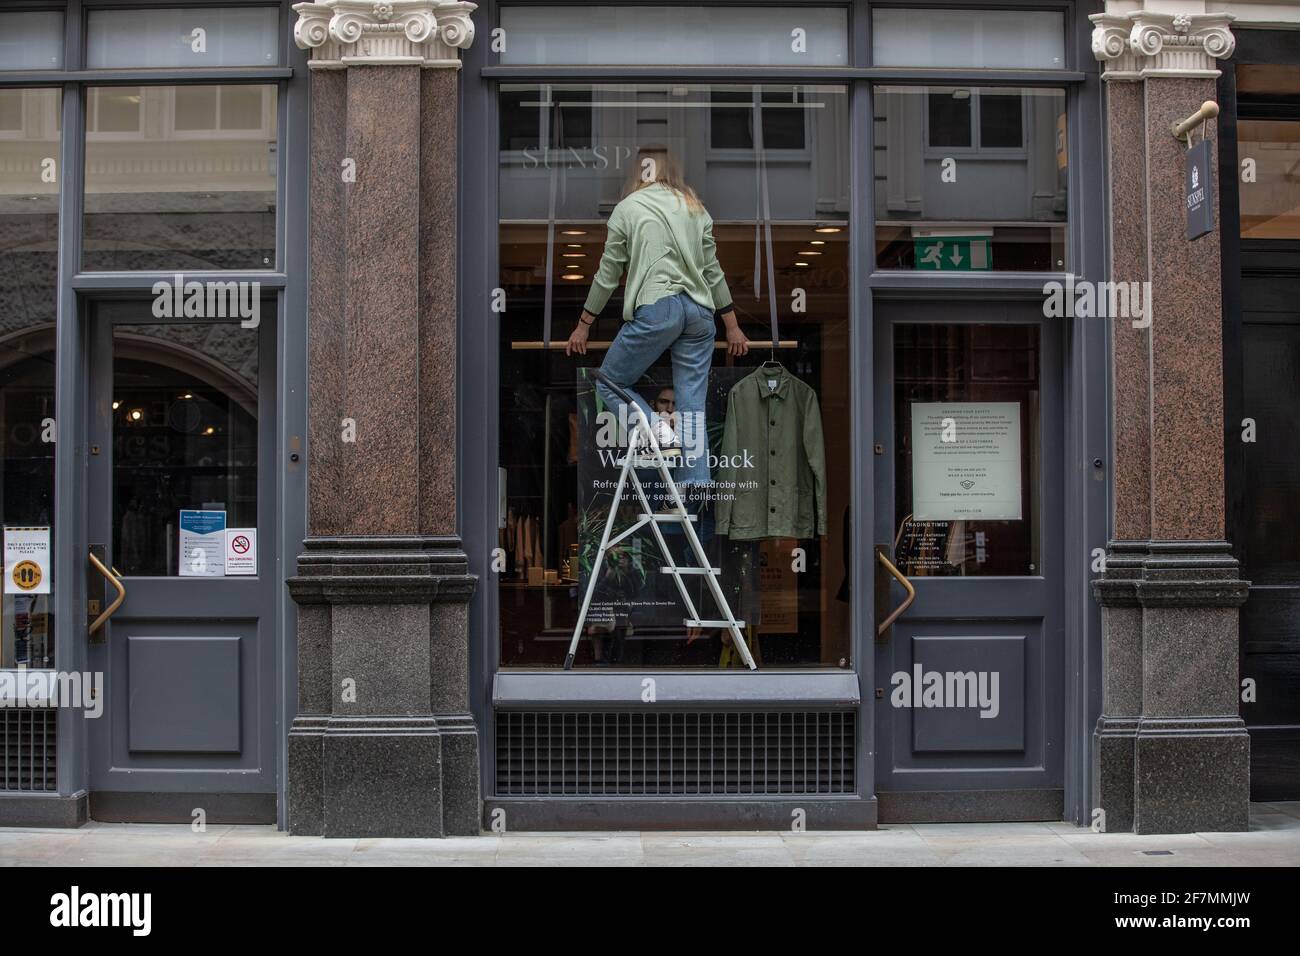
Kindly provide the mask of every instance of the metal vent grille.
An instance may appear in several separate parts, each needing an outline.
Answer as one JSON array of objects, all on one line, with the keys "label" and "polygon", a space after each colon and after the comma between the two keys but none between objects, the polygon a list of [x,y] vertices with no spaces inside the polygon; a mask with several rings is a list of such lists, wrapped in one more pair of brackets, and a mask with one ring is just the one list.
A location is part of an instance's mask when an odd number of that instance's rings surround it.
[{"label": "metal vent grille", "polygon": [[581,796],[643,796],[855,794],[856,715],[853,711],[777,712],[502,712],[496,713],[496,795]]},{"label": "metal vent grille", "polygon": [[56,791],[56,726],[57,710],[52,708],[20,708],[0,708],[0,730],[3,734],[4,777],[0,784],[0,791]]}]

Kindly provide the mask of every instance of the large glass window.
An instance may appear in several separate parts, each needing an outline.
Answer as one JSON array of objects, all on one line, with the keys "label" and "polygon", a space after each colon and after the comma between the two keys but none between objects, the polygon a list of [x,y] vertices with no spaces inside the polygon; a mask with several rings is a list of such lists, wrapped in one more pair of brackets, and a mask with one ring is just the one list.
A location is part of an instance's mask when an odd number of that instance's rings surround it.
[{"label": "large glass window", "polygon": [[873,66],[1021,69],[1063,69],[1065,65],[1065,18],[1060,11],[887,8],[872,12]]},{"label": "large glass window", "polygon": [[57,298],[58,207],[57,160],[60,154],[61,93],[56,89],[12,89],[0,91],[0,517],[12,560],[6,562],[0,618],[0,667],[54,667],[53,580],[52,576],[55,464],[55,321]]},{"label": "large glass window", "polygon": [[847,10],[841,7],[767,6],[642,6],[634,4],[531,6],[504,6],[500,12],[500,23],[505,35],[499,61],[504,64],[620,65],[624,64],[834,66],[848,64]]},{"label": "large glass window", "polygon": [[86,200],[83,268],[89,272],[161,269],[271,269],[275,263],[277,112],[277,88],[272,85],[94,87],[87,90],[86,143]]},{"label": "large glass window", "polygon": [[879,87],[874,91],[876,140],[875,207],[878,268],[947,271],[1061,271],[1066,268],[1067,164],[1065,94],[1061,89],[1016,89],[955,86],[951,87]]},{"label": "large glass window", "polygon": [[248,66],[274,66],[277,60],[279,10],[273,6],[256,7],[182,7],[170,9],[92,10],[87,15],[87,66],[91,69],[131,68],[202,68]]},{"label": "large glass window", "polygon": [[[704,302],[707,379],[704,386],[703,429],[682,428],[686,448],[715,484],[695,523],[711,567],[760,667],[850,667],[849,585],[850,311],[848,95],[845,87],[793,85],[539,85],[503,85],[499,165],[501,282],[506,304],[500,319],[500,543],[507,567],[499,576],[500,654],[503,667],[561,667],[577,621],[583,592],[594,574],[598,584],[579,644],[576,667],[722,667],[742,665],[726,629],[708,624],[720,618],[702,574],[684,579],[704,625],[692,626],[653,532],[644,527],[616,546],[602,568],[593,560],[612,508],[616,535],[631,527],[643,510],[630,493],[615,503],[620,429],[592,377],[624,326],[624,287],[617,288],[590,330],[587,355],[566,356],[563,344],[577,323],[601,260],[612,210],[644,181],[647,164],[669,163],[711,216],[717,259],[751,350],[743,357],[729,355],[722,322],[711,318],[718,301]],[[633,386],[658,415],[672,421],[678,400],[670,354],[654,346],[640,355],[646,367]],[[696,565],[680,526],[661,528],[676,563]],[[642,470],[654,508],[665,508],[663,486]],[[644,306],[676,296],[670,281],[657,295],[637,295]],[[774,305],[778,329],[775,341],[770,330]]]},{"label": "large glass window", "polygon": [[62,69],[64,62],[64,14],[60,11],[0,12],[0,70],[25,70]]},{"label": "large glass window", "polygon": [[1276,119],[1241,119],[1238,123],[1238,157],[1243,161],[1250,160],[1252,178],[1240,187],[1240,235],[1247,239],[1300,239],[1300,120]]}]

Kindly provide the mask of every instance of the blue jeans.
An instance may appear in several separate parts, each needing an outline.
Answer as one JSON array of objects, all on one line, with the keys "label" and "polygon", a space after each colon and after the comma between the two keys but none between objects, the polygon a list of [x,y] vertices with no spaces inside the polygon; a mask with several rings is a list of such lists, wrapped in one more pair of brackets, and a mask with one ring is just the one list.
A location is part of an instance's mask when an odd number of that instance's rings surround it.
[{"label": "blue jeans", "polygon": [[[628,391],[650,420],[654,421],[654,410],[632,387],[665,350],[671,349],[674,394],[683,459],[673,476],[676,484],[709,484],[708,445],[704,414],[709,375],[714,351],[716,328],[712,310],[698,304],[685,293],[679,293],[636,308],[630,321],[624,323],[601,365],[601,371],[616,384]],[[598,392],[607,406],[623,420],[625,404],[602,382],[597,383]]]}]

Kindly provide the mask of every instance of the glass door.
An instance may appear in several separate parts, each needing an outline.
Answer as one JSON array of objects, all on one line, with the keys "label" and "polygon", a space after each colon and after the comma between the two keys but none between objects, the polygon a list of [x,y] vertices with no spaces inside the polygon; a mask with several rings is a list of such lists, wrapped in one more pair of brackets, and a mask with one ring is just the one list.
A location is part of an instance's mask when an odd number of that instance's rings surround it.
[{"label": "glass door", "polygon": [[969,819],[978,820],[1061,819],[1062,811],[1062,413],[1059,332],[1032,306],[972,305],[961,310],[918,302],[876,304],[876,540],[876,702],[877,786],[882,820]]},{"label": "glass door", "polygon": [[250,329],[238,321],[160,323],[146,303],[111,303],[94,308],[91,324],[91,389],[87,483],[90,670],[104,673],[104,714],[90,726],[91,815],[100,820],[189,821],[200,807],[209,822],[275,822],[275,727],[274,584],[278,576],[273,528],[274,323],[265,321]]}]

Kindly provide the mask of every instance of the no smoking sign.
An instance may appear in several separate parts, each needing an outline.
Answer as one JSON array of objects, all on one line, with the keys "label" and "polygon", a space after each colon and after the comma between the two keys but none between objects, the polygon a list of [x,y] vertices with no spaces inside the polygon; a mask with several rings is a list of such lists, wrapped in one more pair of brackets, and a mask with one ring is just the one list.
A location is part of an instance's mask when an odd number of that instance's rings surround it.
[{"label": "no smoking sign", "polygon": [[256,575],[257,571],[257,529],[226,528],[225,571],[226,576]]}]

